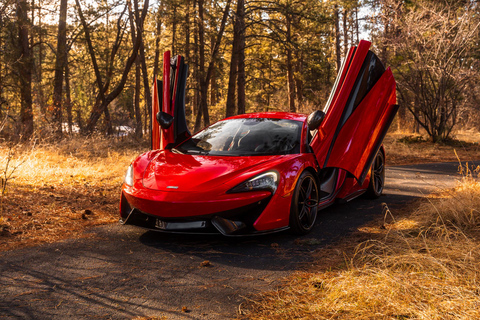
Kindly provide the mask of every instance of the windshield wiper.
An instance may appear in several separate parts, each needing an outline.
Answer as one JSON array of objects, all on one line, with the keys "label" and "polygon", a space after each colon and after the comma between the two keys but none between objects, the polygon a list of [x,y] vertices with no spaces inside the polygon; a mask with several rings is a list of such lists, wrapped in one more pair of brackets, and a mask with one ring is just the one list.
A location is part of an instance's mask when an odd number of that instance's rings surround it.
[{"label": "windshield wiper", "polygon": [[191,149],[186,151],[189,153],[198,154],[204,155],[208,155],[209,153],[208,151],[202,150],[193,150]]}]

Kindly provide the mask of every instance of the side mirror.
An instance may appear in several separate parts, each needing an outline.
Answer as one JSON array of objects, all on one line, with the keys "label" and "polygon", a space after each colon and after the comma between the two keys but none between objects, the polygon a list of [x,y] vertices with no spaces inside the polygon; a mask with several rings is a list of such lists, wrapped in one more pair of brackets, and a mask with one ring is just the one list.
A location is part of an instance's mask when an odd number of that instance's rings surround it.
[{"label": "side mirror", "polygon": [[174,118],[169,114],[162,111],[159,111],[156,115],[156,119],[158,123],[162,129],[167,129],[172,125],[173,121]]},{"label": "side mirror", "polygon": [[308,116],[307,121],[308,129],[312,131],[313,130],[318,129],[318,128],[322,122],[325,116],[325,114],[323,111],[317,110],[313,112]]}]

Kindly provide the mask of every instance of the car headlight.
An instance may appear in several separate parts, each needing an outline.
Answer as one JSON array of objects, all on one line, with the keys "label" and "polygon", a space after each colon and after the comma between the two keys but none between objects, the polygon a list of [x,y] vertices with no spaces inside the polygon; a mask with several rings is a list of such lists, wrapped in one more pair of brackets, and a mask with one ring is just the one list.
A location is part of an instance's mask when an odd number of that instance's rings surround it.
[{"label": "car headlight", "polygon": [[134,181],[133,174],[133,167],[134,166],[130,165],[127,170],[124,181],[127,185],[132,186],[133,186]]},{"label": "car headlight", "polygon": [[256,176],[244,182],[229,190],[227,193],[233,193],[253,191],[262,190],[266,190],[271,191],[273,195],[278,187],[279,177],[278,172],[274,171],[269,171],[262,174]]}]

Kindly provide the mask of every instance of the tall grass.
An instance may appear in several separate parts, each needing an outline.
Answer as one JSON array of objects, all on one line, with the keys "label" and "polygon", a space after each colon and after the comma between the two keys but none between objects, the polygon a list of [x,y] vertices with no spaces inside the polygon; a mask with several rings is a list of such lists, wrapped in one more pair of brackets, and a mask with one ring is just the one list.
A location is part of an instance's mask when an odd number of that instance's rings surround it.
[{"label": "tall grass", "polygon": [[[138,154],[148,149],[148,145],[129,140],[112,139],[98,136],[96,137],[67,139],[54,143],[45,143],[37,145],[33,149],[29,146],[18,146],[11,161],[15,163],[22,160],[22,164],[16,171],[8,183],[5,194],[0,205],[0,250],[6,250],[20,246],[53,241],[82,234],[84,229],[89,226],[115,222],[118,218],[118,205],[120,189],[127,166]],[[0,154],[5,154],[10,148],[5,145],[0,145]],[[5,164],[0,161],[0,168]]]},{"label": "tall grass", "polygon": [[[397,220],[385,206],[385,221],[381,226],[365,227],[359,231],[370,239],[357,245],[348,243],[353,248],[342,264],[312,272],[298,273],[286,280],[281,288],[252,298],[241,306],[242,318],[255,319],[480,319],[480,181],[467,177],[453,190],[449,190],[425,198],[411,214]],[[325,251],[316,258],[325,260]]]}]

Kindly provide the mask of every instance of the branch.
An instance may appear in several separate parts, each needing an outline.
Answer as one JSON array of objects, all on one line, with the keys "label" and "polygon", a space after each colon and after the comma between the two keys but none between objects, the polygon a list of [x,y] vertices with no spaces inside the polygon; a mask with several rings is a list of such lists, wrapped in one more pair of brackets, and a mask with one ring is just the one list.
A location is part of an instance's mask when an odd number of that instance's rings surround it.
[{"label": "branch", "polygon": [[206,82],[208,83],[210,79],[213,72],[214,64],[215,57],[219,49],[224,31],[225,30],[225,26],[228,16],[231,0],[227,0],[226,6],[223,15],[219,32],[217,36],[216,41],[211,54],[211,58],[207,71],[206,78]]},{"label": "branch", "polygon": [[107,104],[112,101],[120,94],[124,87],[130,70],[136,58],[143,38],[142,35],[143,29],[143,25],[146,16],[148,12],[149,0],[145,0],[140,21],[136,21],[137,36],[136,39],[132,54],[129,57],[126,63],[126,66],[122,75],[120,82],[117,86],[106,98],[106,102]]},{"label": "branch", "polygon": [[76,3],[79,16],[84,29],[86,39],[88,47],[89,54],[90,54],[96,78],[97,85],[99,89],[99,94],[101,98],[102,101],[105,101],[104,91],[104,87],[100,72],[93,47],[89,29],[82,11],[81,6],[79,0],[75,0]]}]

